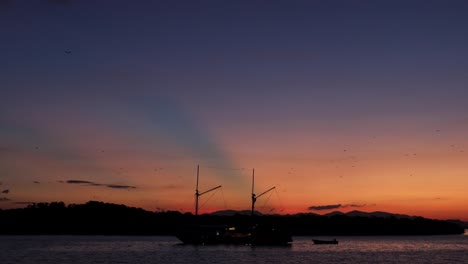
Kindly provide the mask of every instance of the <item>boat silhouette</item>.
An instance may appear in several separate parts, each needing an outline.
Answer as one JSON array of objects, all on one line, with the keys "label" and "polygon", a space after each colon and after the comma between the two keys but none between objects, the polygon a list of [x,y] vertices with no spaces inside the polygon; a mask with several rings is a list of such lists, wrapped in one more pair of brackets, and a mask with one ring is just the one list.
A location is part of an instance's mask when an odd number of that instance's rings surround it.
[{"label": "boat silhouette", "polygon": [[[270,223],[257,223],[254,213],[255,211],[255,203],[258,198],[276,188],[273,187],[257,196],[254,192],[254,175],[255,171],[253,169],[252,174],[252,191],[251,224],[246,224],[242,226],[238,225],[227,225],[229,224],[215,225],[211,224],[209,225],[196,223],[179,228],[176,237],[185,244],[202,245],[216,245],[220,244],[239,245],[251,245],[255,246],[262,245],[289,245],[292,239],[289,233]],[[197,166],[197,180],[195,194],[195,219],[198,220],[198,202],[199,196],[220,188],[221,185],[200,193],[198,189],[199,175],[199,166]]]}]

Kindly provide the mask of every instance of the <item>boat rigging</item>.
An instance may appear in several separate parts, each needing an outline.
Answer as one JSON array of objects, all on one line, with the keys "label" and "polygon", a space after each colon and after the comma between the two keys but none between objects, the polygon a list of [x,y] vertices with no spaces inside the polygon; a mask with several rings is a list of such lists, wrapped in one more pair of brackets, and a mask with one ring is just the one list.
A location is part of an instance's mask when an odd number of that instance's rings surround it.
[{"label": "boat rigging", "polygon": [[223,186],[221,185],[217,186],[206,191],[200,193],[198,189],[199,181],[199,165],[197,165],[197,178],[196,182],[195,199],[195,215],[198,216],[199,202],[199,197],[202,195],[220,188]]},{"label": "boat rigging", "polygon": [[252,172],[252,201],[251,214],[252,218],[254,216],[254,212],[255,202],[256,202],[258,198],[267,193],[271,191],[277,187],[273,187],[265,191],[257,196],[254,192],[254,185],[255,169],[253,169]]}]

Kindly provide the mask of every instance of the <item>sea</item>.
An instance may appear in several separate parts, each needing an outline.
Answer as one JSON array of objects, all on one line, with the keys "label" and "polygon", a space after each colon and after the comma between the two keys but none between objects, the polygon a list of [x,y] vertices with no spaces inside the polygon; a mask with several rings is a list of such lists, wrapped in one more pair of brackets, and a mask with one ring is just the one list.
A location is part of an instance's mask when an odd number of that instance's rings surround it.
[{"label": "sea", "polygon": [[[337,237],[293,237],[294,242],[290,246],[280,247],[272,247],[230,246],[226,245],[204,246],[182,245],[176,237],[168,236],[21,236],[0,236],[0,263],[4,264],[31,263],[169,263],[232,263],[238,264],[255,263],[403,263],[468,263],[468,232],[463,235],[423,236],[385,236],[359,237],[355,236]],[[334,239],[339,240],[339,245],[314,245],[312,239]]]}]

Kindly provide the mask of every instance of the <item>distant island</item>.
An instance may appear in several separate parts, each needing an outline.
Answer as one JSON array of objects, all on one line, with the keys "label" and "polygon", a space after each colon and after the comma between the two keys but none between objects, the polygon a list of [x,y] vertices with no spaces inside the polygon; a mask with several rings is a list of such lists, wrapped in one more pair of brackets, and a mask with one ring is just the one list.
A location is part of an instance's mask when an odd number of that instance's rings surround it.
[{"label": "distant island", "polygon": [[309,213],[302,213],[291,215],[263,215],[257,212],[253,220],[248,211],[221,211],[210,214],[204,214],[197,217],[190,213],[182,213],[175,211],[151,212],[143,209],[95,201],[90,201],[85,204],[74,204],[66,205],[62,202],[40,203],[30,205],[25,208],[16,209],[0,210],[0,234],[7,235],[174,235],[179,227],[188,223],[211,224],[223,224],[236,226],[251,223],[273,224],[286,229],[294,236],[347,235],[428,235],[463,234],[468,224],[457,220],[450,220],[444,221],[404,215],[399,215],[382,212],[369,213],[356,211],[347,213],[335,212],[325,215],[320,215]]}]

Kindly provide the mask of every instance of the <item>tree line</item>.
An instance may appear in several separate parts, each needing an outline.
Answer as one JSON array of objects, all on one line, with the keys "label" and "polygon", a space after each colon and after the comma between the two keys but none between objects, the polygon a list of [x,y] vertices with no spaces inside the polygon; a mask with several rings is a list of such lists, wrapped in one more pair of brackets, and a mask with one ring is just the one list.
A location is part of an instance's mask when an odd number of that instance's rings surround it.
[{"label": "tree line", "polygon": [[94,201],[83,204],[71,204],[67,206],[63,202],[39,203],[30,205],[25,208],[16,209],[0,210],[0,234],[19,235],[42,235],[46,234],[55,235],[174,235],[181,226],[194,225],[224,225],[248,228],[250,226],[258,224],[278,227],[287,230],[293,235],[297,236],[306,235],[424,235],[461,234],[465,231],[461,225],[453,222],[416,217],[412,218],[382,217],[372,217],[337,215],[331,216],[324,216],[309,214],[283,215],[257,215],[253,217],[241,214],[235,214],[231,216],[224,216],[204,214],[197,217],[190,213],[182,213],[175,211],[152,212],[139,208]]}]

